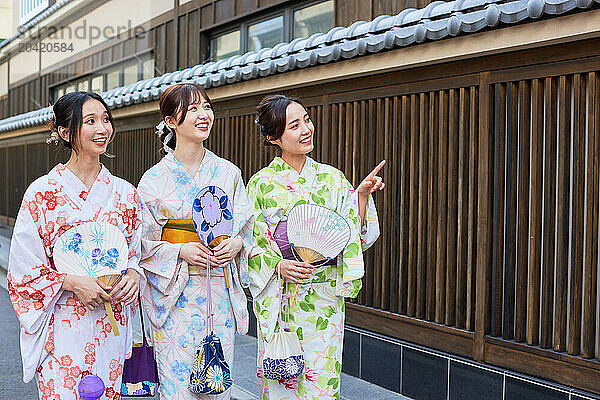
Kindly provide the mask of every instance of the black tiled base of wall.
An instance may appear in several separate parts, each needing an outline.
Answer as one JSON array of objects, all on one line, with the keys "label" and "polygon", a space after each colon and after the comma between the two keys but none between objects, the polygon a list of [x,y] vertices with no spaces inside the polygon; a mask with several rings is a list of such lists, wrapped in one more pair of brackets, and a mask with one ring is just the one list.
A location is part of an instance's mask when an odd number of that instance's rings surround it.
[{"label": "black tiled base of wall", "polygon": [[[600,400],[600,396],[584,393],[571,388],[478,363],[426,348],[352,327],[345,326],[342,372],[402,394],[415,400]],[[249,301],[250,324],[248,334],[256,337],[257,332],[256,320]]]},{"label": "black tiled base of wall", "polygon": [[348,374],[395,391],[415,400],[574,400],[600,400],[600,396],[580,392],[574,389],[468,360],[349,326],[345,328],[342,371]]}]

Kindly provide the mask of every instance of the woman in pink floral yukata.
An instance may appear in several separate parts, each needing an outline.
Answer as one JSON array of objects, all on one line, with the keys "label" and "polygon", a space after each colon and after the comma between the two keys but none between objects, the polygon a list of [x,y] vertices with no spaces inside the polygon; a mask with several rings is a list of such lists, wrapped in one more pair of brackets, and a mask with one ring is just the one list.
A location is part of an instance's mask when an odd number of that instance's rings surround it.
[{"label": "woman in pink floral yukata", "polygon": [[[102,399],[119,399],[124,359],[131,353],[132,340],[130,320],[139,291],[145,280],[138,266],[140,251],[140,202],[135,188],[127,182],[114,176],[98,160],[114,137],[114,127],[108,107],[97,93],[72,92],[63,96],[53,106],[54,117],[51,123],[53,141],[60,142],[72,151],[67,164],[58,164],[47,174],[34,181],[26,190],[15,224],[11,243],[8,280],[10,298],[21,325],[21,348],[25,383],[36,378],[40,399],[57,400],[77,399],[77,385],[81,378],[91,373],[99,376],[104,382],[106,389]],[[129,248],[127,271],[114,287],[108,287],[95,278],[56,273],[53,262],[53,246],[60,234],[74,226],[89,221],[108,222],[118,227],[126,238]],[[103,301],[110,301],[121,333],[115,337]]]}]

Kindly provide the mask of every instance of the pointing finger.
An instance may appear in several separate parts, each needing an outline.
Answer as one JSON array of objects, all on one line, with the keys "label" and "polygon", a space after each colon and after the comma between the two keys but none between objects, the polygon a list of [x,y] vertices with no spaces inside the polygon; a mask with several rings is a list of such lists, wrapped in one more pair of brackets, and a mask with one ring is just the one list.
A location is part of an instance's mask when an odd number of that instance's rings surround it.
[{"label": "pointing finger", "polygon": [[383,167],[386,163],[386,160],[382,160],[369,174],[366,178],[372,180]]}]

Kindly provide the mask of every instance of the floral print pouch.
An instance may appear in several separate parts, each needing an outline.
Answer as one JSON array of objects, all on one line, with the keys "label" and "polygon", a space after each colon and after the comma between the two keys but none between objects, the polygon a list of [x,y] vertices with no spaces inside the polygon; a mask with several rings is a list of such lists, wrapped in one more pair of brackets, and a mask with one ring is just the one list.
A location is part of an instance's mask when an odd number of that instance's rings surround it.
[{"label": "floral print pouch", "polygon": [[[289,298],[287,294],[282,293],[280,283],[279,296],[280,300],[279,321],[278,330],[270,336],[271,338],[266,347],[262,363],[264,378],[275,380],[285,380],[298,378],[304,372],[305,361],[302,347],[296,333],[289,329]],[[286,300],[287,321],[285,327],[281,317],[284,296]],[[281,277],[279,269],[277,269],[279,282],[281,282]]]},{"label": "floral print pouch", "polygon": [[225,359],[223,349],[219,337],[214,334],[210,277],[210,255],[207,258],[207,320],[209,333],[203,340],[196,352],[189,383],[188,388],[192,393],[215,395],[222,393],[228,389],[232,384],[230,369]]},{"label": "floral print pouch", "polygon": [[189,390],[194,393],[216,395],[226,391],[233,383],[231,377],[229,366],[225,360],[220,340],[217,336],[212,333],[205,337],[197,350],[190,376]]}]

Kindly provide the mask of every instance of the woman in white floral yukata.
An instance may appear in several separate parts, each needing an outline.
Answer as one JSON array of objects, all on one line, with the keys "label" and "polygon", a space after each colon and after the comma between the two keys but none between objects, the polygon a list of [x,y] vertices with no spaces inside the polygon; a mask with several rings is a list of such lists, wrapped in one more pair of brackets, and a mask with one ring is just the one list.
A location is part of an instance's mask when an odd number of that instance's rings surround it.
[{"label": "woman in white floral yukata", "polygon": [[[196,349],[207,334],[207,311],[206,270],[207,254],[211,255],[211,288],[214,332],[220,339],[227,363],[232,366],[235,333],[246,334],[248,327],[247,301],[241,285],[240,272],[246,270],[248,249],[252,247],[253,216],[239,168],[205,148],[203,143],[210,135],[215,115],[209,98],[200,86],[186,83],[168,87],[160,98],[160,110],[164,120],[157,127],[166,155],[143,175],[138,186],[141,200],[145,206],[143,216],[142,259],[139,265],[144,268],[149,284],[144,294],[144,305],[153,324],[154,349],[160,377],[160,400],[179,399],[230,399],[230,389],[219,395],[195,395],[187,389]],[[200,243],[192,222],[192,205],[198,192],[207,185],[220,186],[233,203],[234,230],[231,238],[225,240],[212,251]],[[223,385],[223,376],[216,373],[209,377],[211,385]],[[226,288],[224,273],[228,277],[230,288]]]},{"label": "woman in white floral yukata", "polygon": [[[376,174],[385,162],[379,164],[355,191],[341,171],[329,165],[318,163],[306,155],[313,150],[314,126],[304,107],[298,100],[281,95],[272,95],[264,98],[259,104],[257,122],[260,127],[264,145],[277,145],[283,154],[254,175],[248,183],[248,193],[254,207],[255,218],[254,235],[257,244],[248,263],[255,312],[258,322],[258,375],[262,399],[278,400],[289,399],[339,399],[344,320],[344,297],[356,297],[362,286],[361,278],[364,274],[362,250],[370,246],[379,237],[379,228],[375,206],[370,194],[385,187],[382,181]],[[347,219],[352,230],[351,239],[338,258],[319,268],[294,260],[284,244],[279,248],[281,223],[286,220],[288,211],[299,202],[315,203],[334,210]],[[295,331],[303,347],[306,366],[303,374],[299,379],[277,381],[263,378],[261,365],[266,343],[276,329],[280,307],[279,284],[277,268],[287,283],[286,295],[290,300],[290,329]]]},{"label": "woman in white floral yukata", "polygon": [[[91,373],[99,376],[105,384],[105,393],[102,399],[119,400],[124,359],[131,354],[132,342],[131,318],[141,285],[145,283],[143,272],[138,267],[140,252],[140,202],[135,188],[127,182],[112,175],[99,161],[100,155],[106,152],[107,146],[114,136],[114,128],[110,111],[100,96],[96,93],[73,92],[60,97],[53,107],[54,117],[50,124],[54,141],[63,143],[72,152],[67,164],[58,164],[47,174],[34,181],[25,192],[13,231],[8,270],[8,286],[11,301],[21,324],[21,350],[25,383],[36,377],[40,400],[66,400],[78,398],[77,385],[81,378]],[[57,273],[53,263],[54,243],[60,234],[78,224],[90,221],[108,222],[118,227],[123,233],[129,247],[127,272],[114,287],[108,287],[95,278]],[[121,335],[114,336],[103,301],[110,301]]]}]

